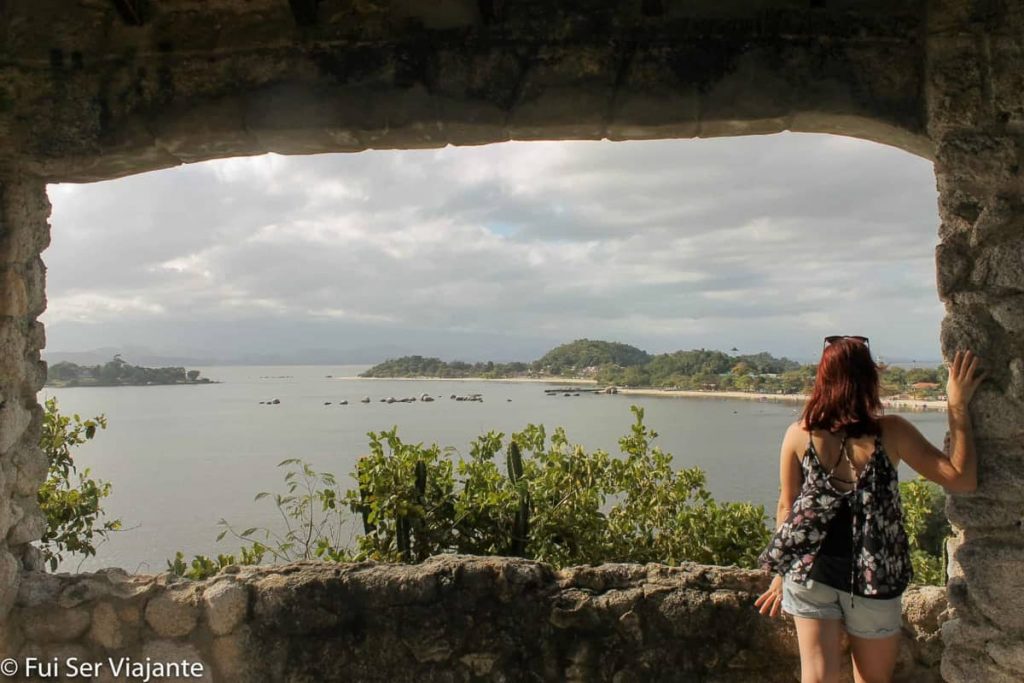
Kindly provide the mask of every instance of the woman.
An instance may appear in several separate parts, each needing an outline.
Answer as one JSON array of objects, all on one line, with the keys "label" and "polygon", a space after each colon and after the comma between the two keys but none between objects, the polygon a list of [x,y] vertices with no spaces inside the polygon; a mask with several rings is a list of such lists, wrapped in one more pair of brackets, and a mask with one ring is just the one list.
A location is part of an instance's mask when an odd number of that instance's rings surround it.
[{"label": "woman", "polygon": [[838,682],[840,663],[840,627],[848,632],[855,680],[859,683],[891,681],[899,645],[902,594],[912,577],[908,540],[904,529],[899,494],[897,468],[901,459],[919,474],[951,491],[973,491],[976,487],[976,463],[971,422],[967,406],[985,373],[979,373],[979,359],[969,351],[956,353],[950,368],[947,390],[950,456],[930,444],[912,424],[898,415],[881,415],[878,369],[871,356],[867,338],[855,336],[827,336],[812,391],[799,420],[788,428],[782,445],[780,464],[781,491],[777,511],[777,530],[758,562],[776,574],[770,586],[754,603],[763,615],[778,616],[781,609],[795,618],[801,661],[801,683]]}]

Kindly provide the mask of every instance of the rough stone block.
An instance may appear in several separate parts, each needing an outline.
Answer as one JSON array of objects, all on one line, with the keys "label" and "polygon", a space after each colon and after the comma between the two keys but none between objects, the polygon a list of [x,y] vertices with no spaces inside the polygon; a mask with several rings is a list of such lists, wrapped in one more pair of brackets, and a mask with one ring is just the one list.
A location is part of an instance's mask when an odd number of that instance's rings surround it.
[{"label": "rough stone block", "polygon": [[985,93],[986,63],[982,39],[973,35],[947,36],[942,34],[927,41],[928,65],[926,96],[930,128],[935,136],[943,128],[953,126],[960,127],[975,126],[982,120],[987,108]]},{"label": "rough stone block", "polygon": [[28,334],[26,340],[26,352],[38,351],[44,348],[46,344],[45,327],[40,321],[30,321],[28,328]]},{"label": "rough stone block", "polygon": [[75,640],[82,636],[89,628],[91,621],[89,610],[84,608],[56,609],[52,606],[48,605],[34,608],[29,608],[22,611],[21,616],[25,637],[30,641],[41,643],[63,642]]},{"label": "rough stone block", "polygon": [[945,651],[941,664],[940,670],[943,680],[952,683],[1020,683],[1019,675],[1000,666],[982,651],[976,650],[970,650],[963,647],[950,647]]},{"label": "rough stone block", "polygon": [[1010,395],[987,383],[983,383],[978,389],[970,405],[970,409],[976,434],[987,438],[1002,439],[1024,439],[1024,404]]},{"label": "rough stone block", "polygon": [[6,618],[17,598],[21,580],[20,564],[12,553],[5,548],[0,548],[0,621]]},{"label": "rough stone block", "polygon": [[944,135],[937,141],[936,154],[936,173],[941,183],[945,181],[952,185],[960,185],[969,190],[995,192],[1007,190],[1015,192],[1020,190],[1021,178],[1021,157],[1020,140],[1017,136],[1000,135],[968,130],[957,130]]},{"label": "rough stone block", "polygon": [[45,572],[48,568],[43,552],[36,546],[29,544],[25,544],[20,547],[21,555],[20,559],[22,568],[26,573]]},{"label": "rough stone block", "polygon": [[991,245],[981,251],[971,275],[972,284],[976,287],[994,290],[1002,294],[1013,292],[1024,292],[1024,236],[1018,239],[1006,241]]},{"label": "rough stone block", "polygon": [[57,576],[44,572],[24,572],[19,587],[17,599],[18,606],[31,607],[37,607],[49,603],[54,603],[64,584]]},{"label": "rough stone block", "polygon": [[47,268],[39,255],[29,260],[24,266],[23,271],[27,296],[28,315],[30,319],[35,319],[45,311],[46,307],[45,276]]},{"label": "rough stone block", "polygon": [[990,40],[991,66],[991,83],[992,101],[997,121],[1001,123],[1019,128],[1024,125],[1024,71],[1021,67],[1024,62],[1024,47],[1019,36],[1015,39],[995,38]]},{"label": "rough stone block", "polygon": [[972,247],[999,242],[1006,238],[1011,238],[1019,237],[1024,231],[1024,206],[1018,196],[994,195],[986,200],[983,207],[974,223],[970,240]]},{"label": "rough stone block", "polygon": [[[942,321],[940,331],[940,340],[943,356],[951,359],[957,350],[969,349],[984,359],[994,371],[994,376],[998,379],[1000,370],[998,362],[1004,351],[996,345],[998,338],[999,326],[991,316],[986,305],[982,304],[947,306],[947,314]],[[991,382],[986,382],[979,387],[978,394],[991,393],[996,390]]]},{"label": "rough stone block", "polygon": [[153,598],[145,605],[145,621],[159,636],[167,638],[186,636],[195,628],[199,614],[199,609],[195,603],[195,599],[190,591],[183,589],[174,589]]},{"label": "rough stone block", "polygon": [[114,608],[110,603],[102,602],[93,607],[91,625],[89,632],[89,638],[98,645],[108,650],[119,649],[125,645],[124,625],[120,621]]},{"label": "rough stone block", "polygon": [[23,359],[28,351],[28,341],[25,326],[21,319],[0,317],[0,375],[9,378],[16,378],[21,376]]},{"label": "rough stone block", "polygon": [[38,256],[49,243],[49,227],[47,222],[50,211],[50,205],[46,193],[44,181],[30,178],[23,178],[18,180],[6,180],[0,187],[0,268],[14,264],[23,264]]},{"label": "rough stone block", "polygon": [[1024,503],[1024,445],[1010,440],[980,438],[975,440],[978,460],[978,487],[974,494],[995,501],[1003,501],[1011,506],[1016,505],[1019,511]]},{"label": "rough stone block", "polygon": [[20,266],[9,265],[0,272],[0,316],[5,316],[17,319],[22,319],[28,316],[30,307],[30,298],[26,279]]},{"label": "rough stone block", "polygon": [[990,305],[990,311],[993,317],[1003,329],[1012,334],[1019,334],[1024,333],[1024,294],[1016,294],[999,299]]},{"label": "rough stone block", "polygon": [[221,680],[237,681],[242,680],[250,673],[249,658],[246,649],[248,632],[239,631],[229,635],[215,638],[212,643],[212,658]]},{"label": "rough stone block", "polygon": [[1005,639],[1000,641],[990,642],[986,644],[985,650],[995,663],[1008,670],[1018,674],[1024,674],[1024,642],[1017,640]]},{"label": "rough stone block", "polygon": [[46,520],[40,509],[35,495],[14,498],[11,503],[12,515],[16,520],[8,532],[6,539],[9,546],[16,546],[38,540],[41,538],[46,526]]},{"label": "rough stone block", "polygon": [[17,474],[14,484],[14,494],[18,496],[33,497],[38,493],[40,487],[46,479],[48,471],[48,461],[41,448],[37,445],[38,439],[33,435],[31,439],[34,445],[30,446],[23,445],[13,451],[12,461],[16,468]]},{"label": "rough stone block", "polygon": [[986,537],[967,541],[956,550],[957,559],[964,573],[969,603],[996,626],[1009,632],[1024,632],[1024,572],[1020,571],[1024,563],[1024,538],[1020,538],[1020,542],[1012,544],[1004,537]]},{"label": "rough stone block", "polygon": [[951,240],[946,242],[938,244],[935,249],[936,273],[937,288],[939,297],[944,301],[948,300],[954,293],[962,289],[965,283],[967,276],[970,271],[970,263],[969,258],[962,245],[956,244]]},{"label": "rough stone block", "polygon": [[[960,527],[1020,529],[1024,534],[1024,510],[1020,502],[1024,497],[1024,492],[1012,492],[1016,497],[1011,503],[1004,500],[987,498],[977,494],[964,495],[952,494],[947,496],[945,510],[950,522]],[[992,488],[998,488],[998,481]]]},{"label": "rough stone block", "polygon": [[25,431],[31,423],[32,419],[31,412],[24,407],[19,400],[10,398],[10,394],[5,391],[6,400],[0,403],[0,456],[6,455],[8,457],[12,456],[11,450],[23,436]]},{"label": "rough stone block", "polygon": [[204,591],[202,598],[205,608],[206,620],[211,631],[218,636],[228,634],[244,620],[247,615],[249,595],[246,587],[233,581],[222,580],[215,583]]}]

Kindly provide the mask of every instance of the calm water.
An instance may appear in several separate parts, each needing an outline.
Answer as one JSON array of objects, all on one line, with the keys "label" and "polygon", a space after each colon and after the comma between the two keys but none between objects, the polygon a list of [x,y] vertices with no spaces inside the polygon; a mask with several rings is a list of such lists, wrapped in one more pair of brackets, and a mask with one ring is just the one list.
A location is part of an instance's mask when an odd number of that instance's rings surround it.
[{"label": "calm water", "polygon": [[[764,505],[772,518],[778,491],[778,448],[787,425],[795,418],[796,405],[735,400],[668,398],[613,395],[545,396],[547,384],[458,381],[405,381],[349,379],[369,366],[201,367],[202,374],[223,384],[190,386],[45,389],[39,397],[56,396],[64,413],[106,414],[110,426],[78,450],[78,463],[114,485],[106,506],[111,517],[120,517],[128,528],[101,546],[95,559],[65,563],[66,570],[119,566],[134,571],[161,571],[177,549],[187,554],[237,552],[237,541],[215,541],[221,517],[237,526],[278,525],[277,511],[269,501],[253,502],[256,491],[282,491],[280,461],[295,456],[336,474],[347,489],[356,457],[367,451],[367,433],[396,426],[404,441],[454,446],[463,454],[473,438],[493,428],[509,434],[532,422],[546,425],[549,435],[555,426],[565,426],[570,441],[618,454],[618,438],[627,433],[632,422],[631,403],[645,408],[645,423],[659,433],[655,443],[674,455],[675,466],[699,466],[706,471],[710,490],[719,500],[745,500]],[[934,443],[941,445],[946,427],[945,413],[907,413],[907,417]],[[380,403],[379,398],[418,396],[424,392],[436,397],[434,403]],[[447,398],[452,394],[482,393],[484,402],[456,402]],[[915,476],[904,464],[900,467],[901,480]],[[259,401],[280,398],[280,406],[259,405]],[[358,402],[369,395],[371,404]],[[335,405],[346,398],[348,406]]]}]

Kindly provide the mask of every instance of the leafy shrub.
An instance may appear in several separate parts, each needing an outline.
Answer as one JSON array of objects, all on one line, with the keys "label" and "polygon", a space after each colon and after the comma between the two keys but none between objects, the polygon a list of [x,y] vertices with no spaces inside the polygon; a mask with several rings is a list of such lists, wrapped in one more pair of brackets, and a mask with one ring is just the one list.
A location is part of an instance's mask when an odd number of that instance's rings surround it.
[{"label": "leafy shrub", "polygon": [[179,551],[175,553],[175,559],[167,561],[168,572],[176,576],[199,580],[214,576],[227,566],[236,565],[252,565],[261,564],[266,549],[260,544],[255,541],[250,548],[241,548],[240,556],[220,554],[214,559],[201,555],[196,555],[189,565],[185,563],[183,552]]},{"label": "leafy shrub", "polygon": [[[285,476],[286,494],[261,492],[254,497],[256,501],[268,498],[273,500],[284,522],[285,530],[283,534],[266,527],[253,527],[238,532],[225,519],[218,522],[223,528],[217,538],[218,542],[230,533],[249,545],[241,548],[238,564],[259,564],[266,554],[276,561],[288,561],[317,558],[339,561],[349,556],[340,548],[343,519],[338,510],[338,501],[342,498],[334,475],[326,472],[317,472],[308,464],[293,458],[279,462],[278,467],[290,467]],[[227,564],[236,564],[234,556],[222,556],[230,560]],[[209,564],[203,556],[195,556],[203,564]]]},{"label": "leafy shrub", "polygon": [[[563,428],[556,428],[549,440],[543,425],[530,425],[506,439],[503,433],[490,431],[471,442],[468,457],[453,463],[453,449],[402,442],[396,431],[368,432],[370,452],[359,460],[353,475],[356,486],[341,495],[333,477],[297,460],[286,460],[288,493],[272,497],[286,519],[285,534],[257,528],[236,532],[222,519],[226,531],[251,544],[241,562],[258,562],[265,555],[276,561],[313,557],[334,560],[420,561],[432,555],[446,552],[522,556],[561,566],[612,561],[679,563],[685,561],[751,567],[771,536],[763,506],[746,503],[718,503],[711,497],[701,468],[672,469],[672,457],[651,443],[658,435],[643,424],[643,410],[633,405],[634,425],[619,442],[622,457],[614,458],[603,450],[590,451],[570,442]],[[198,555],[188,567],[181,552],[168,566],[175,574],[194,576],[208,575],[235,559],[229,555],[213,560]],[[363,528],[353,549],[341,547],[339,535],[345,520],[345,507],[360,519]],[[504,470],[497,462],[504,453]]]},{"label": "leafy shrub", "polygon": [[111,494],[111,484],[93,478],[88,468],[79,472],[71,454],[71,449],[93,438],[98,429],[106,429],[107,423],[103,415],[84,420],[78,415],[65,416],[60,413],[56,398],[46,399],[40,445],[48,461],[48,474],[38,493],[38,501],[47,523],[40,544],[44,560],[53,572],[65,558],[65,553],[94,557],[97,546],[109,533],[121,529],[121,520],[100,520],[106,515],[101,508],[101,502]]},{"label": "leafy shrub", "polygon": [[905,526],[911,549],[911,557],[916,583],[943,586],[946,582],[946,540],[953,532],[944,511],[945,493],[940,486],[920,476],[913,480],[900,483],[900,495]]}]

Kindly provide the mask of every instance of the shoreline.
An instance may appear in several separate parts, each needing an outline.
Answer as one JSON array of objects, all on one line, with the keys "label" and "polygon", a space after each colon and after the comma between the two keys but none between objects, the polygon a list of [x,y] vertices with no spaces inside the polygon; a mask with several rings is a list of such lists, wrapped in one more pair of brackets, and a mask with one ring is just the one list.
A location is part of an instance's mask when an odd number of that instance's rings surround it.
[{"label": "shoreline", "polygon": [[[761,402],[804,403],[808,397],[804,394],[775,394],[751,392],[726,391],[675,390],[651,388],[628,388],[616,387],[616,394],[670,398],[694,398],[752,400]],[[471,377],[462,378],[422,377],[369,378],[364,377],[333,377],[339,380],[459,381],[523,383],[542,383],[572,385],[598,385],[597,380],[577,378],[493,378]],[[945,412],[946,408],[946,401],[902,399],[881,399],[883,408],[902,410]]]},{"label": "shoreline", "polygon": [[[761,402],[804,403],[808,397],[804,394],[774,394],[750,392],[728,391],[713,391],[617,388],[617,394],[680,398],[699,398],[752,400]],[[882,407],[900,410],[933,411],[944,412],[947,407],[946,401],[915,400],[909,399],[881,399]]]},{"label": "shoreline", "polygon": [[400,381],[462,381],[485,382],[530,383],[575,384],[597,384],[596,380],[576,378],[570,379],[548,378],[492,378],[470,377],[428,377],[424,376],[418,377],[331,377],[335,380],[377,380]]}]

